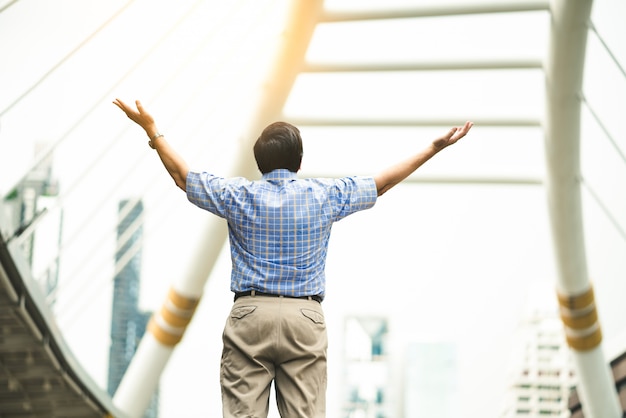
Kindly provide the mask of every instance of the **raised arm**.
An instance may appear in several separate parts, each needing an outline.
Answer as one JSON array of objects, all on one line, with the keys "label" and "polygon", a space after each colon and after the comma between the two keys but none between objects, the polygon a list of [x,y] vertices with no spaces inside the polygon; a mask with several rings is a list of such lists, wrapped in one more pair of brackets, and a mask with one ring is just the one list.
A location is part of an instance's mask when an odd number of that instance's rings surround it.
[{"label": "raised arm", "polygon": [[117,106],[132,120],[144,129],[149,139],[149,146],[156,150],[164,166],[178,187],[186,192],[186,180],[189,169],[187,164],[183,158],[175,151],[165,139],[164,135],[159,132],[153,117],[145,110],[139,100],[135,101],[136,109],[128,105],[118,98],[112,102]]},{"label": "raised arm", "polygon": [[467,121],[463,127],[456,127],[452,128],[444,135],[434,140],[430,145],[420,152],[410,158],[392,166],[378,174],[374,177],[379,197],[393,187],[405,179],[427,161],[444,148],[455,143],[466,135],[474,123]]}]

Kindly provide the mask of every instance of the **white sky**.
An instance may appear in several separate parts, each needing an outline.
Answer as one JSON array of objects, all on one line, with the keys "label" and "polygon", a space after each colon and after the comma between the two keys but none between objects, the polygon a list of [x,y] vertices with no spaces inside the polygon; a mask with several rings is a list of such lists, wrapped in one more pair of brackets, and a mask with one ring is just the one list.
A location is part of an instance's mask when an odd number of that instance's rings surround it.
[{"label": "white sky", "polygon": [[[169,179],[139,129],[131,125],[110,102],[116,96],[129,100],[140,98],[158,118],[161,129],[193,166],[227,174],[238,155],[241,131],[275,41],[285,1],[267,0],[154,2],[137,0],[19,101],[12,104],[126,2],[21,0],[0,14],[0,146],[0,192],[7,193],[31,163],[34,141],[63,141],[55,152],[55,175],[61,183],[64,207],[63,300],[58,303],[57,319],[72,350],[95,380],[105,386],[115,221],[118,199],[142,194],[146,208],[145,243],[143,254],[142,308],[158,310],[171,283],[184,271],[209,215],[192,207]],[[390,191],[372,210],[355,215],[335,225],[327,267],[328,297],[323,306],[329,323],[329,417],[341,403],[343,317],[360,314],[388,316],[392,338],[393,381],[401,381],[403,350],[409,342],[440,341],[457,345],[461,402],[468,407],[467,417],[497,416],[509,382],[507,372],[513,336],[534,284],[552,293],[555,272],[544,189],[540,186],[409,184]],[[475,72],[395,74],[372,77],[366,74],[304,75],[298,79],[285,110],[287,115],[444,118],[475,119],[491,117],[543,118],[543,74],[539,71]],[[398,21],[393,24],[363,23],[319,25],[309,51],[309,61],[433,61],[508,58],[544,59],[549,19],[544,12],[509,16],[478,16]],[[218,377],[222,327],[232,299],[228,289],[229,261],[225,250],[208,282],[200,309],[164,373],[161,385],[161,418],[219,416],[221,408]],[[302,128],[305,150],[302,175],[372,174],[426,144],[440,129]],[[542,131],[537,128],[493,128],[476,126],[464,141],[433,160],[418,173],[422,176],[542,179],[544,172]],[[625,293],[626,242],[588,194],[584,193],[585,227],[589,265],[608,347],[626,328],[624,306],[616,296]],[[583,110],[582,175],[624,227],[626,167],[591,117]],[[594,36],[590,34],[584,93],[624,151],[626,144],[622,121],[626,106],[626,79],[618,72]],[[623,22],[626,15],[624,1],[604,0],[594,3],[593,20],[623,66],[626,62]],[[364,7],[364,1],[328,0],[327,8]]]}]

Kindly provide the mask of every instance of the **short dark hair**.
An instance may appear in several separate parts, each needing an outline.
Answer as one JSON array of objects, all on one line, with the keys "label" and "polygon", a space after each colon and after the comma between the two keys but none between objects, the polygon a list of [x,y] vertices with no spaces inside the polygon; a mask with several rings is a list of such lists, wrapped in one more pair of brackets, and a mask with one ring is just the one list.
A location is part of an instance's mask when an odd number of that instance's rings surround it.
[{"label": "short dark hair", "polygon": [[303,147],[299,129],[291,124],[284,122],[274,122],[265,128],[256,142],[253,149],[258,168],[264,174],[277,169],[287,169],[292,172],[297,172],[300,168],[303,152]]}]

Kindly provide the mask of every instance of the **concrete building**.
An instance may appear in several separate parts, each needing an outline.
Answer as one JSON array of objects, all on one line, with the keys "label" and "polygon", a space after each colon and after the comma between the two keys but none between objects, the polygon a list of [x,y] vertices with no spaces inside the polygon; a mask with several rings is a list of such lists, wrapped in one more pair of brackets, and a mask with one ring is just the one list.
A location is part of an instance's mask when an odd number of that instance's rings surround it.
[{"label": "concrete building", "polygon": [[554,306],[540,306],[535,302],[528,310],[525,318],[520,325],[515,344],[516,348],[512,363],[511,372],[512,383],[509,395],[505,402],[503,418],[531,417],[538,416],[569,417],[567,403],[569,395],[576,382],[575,370],[571,353],[565,341],[563,325]]},{"label": "concrete building", "polygon": [[344,369],[344,401],[341,415],[346,418],[389,418],[391,409],[388,398],[390,365],[386,345],[388,332],[387,319],[379,317],[373,317],[351,316],[346,319],[344,344],[345,348]]}]

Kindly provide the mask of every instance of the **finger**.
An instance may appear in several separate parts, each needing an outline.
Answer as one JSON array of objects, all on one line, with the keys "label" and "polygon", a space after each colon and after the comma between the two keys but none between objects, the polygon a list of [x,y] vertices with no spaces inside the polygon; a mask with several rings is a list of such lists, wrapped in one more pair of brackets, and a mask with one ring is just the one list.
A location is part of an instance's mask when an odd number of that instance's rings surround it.
[{"label": "finger", "polygon": [[456,132],[454,136],[450,139],[455,142],[464,137],[467,133],[466,125],[462,127],[458,127]]},{"label": "finger", "polygon": [[141,100],[136,100],[135,103],[137,108],[140,113],[145,113],[144,107],[140,101]]},{"label": "finger", "polygon": [[456,132],[457,136],[463,136],[468,132],[472,125],[472,123],[468,121],[461,127],[457,127],[456,129],[458,130]]},{"label": "finger", "polygon": [[112,102],[118,107],[125,112],[128,113],[128,106],[121,100],[117,98]]}]

